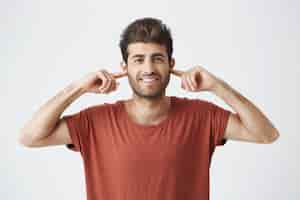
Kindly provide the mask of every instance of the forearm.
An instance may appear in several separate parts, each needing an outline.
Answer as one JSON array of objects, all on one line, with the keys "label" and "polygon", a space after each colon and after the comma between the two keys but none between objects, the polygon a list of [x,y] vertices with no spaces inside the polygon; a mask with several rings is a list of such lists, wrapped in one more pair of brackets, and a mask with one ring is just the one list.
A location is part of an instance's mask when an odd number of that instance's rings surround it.
[{"label": "forearm", "polygon": [[63,111],[74,101],[78,98],[84,93],[81,87],[76,83],[78,82],[73,82],[65,88],[57,93],[56,95],[49,100],[43,105],[35,112],[30,120],[22,127],[20,136],[19,137],[22,142],[26,143],[30,143],[36,141],[40,139],[48,136],[54,128],[58,122]]},{"label": "forearm", "polygon": [[267,140],[275,138],[279,135],[276,129],[265,115],[251,102],[234,89],[228,85],[225,81],[220,79],[215,86],[212,91],[215,94],[223,100],[229,105],[233,108],[233,109],[238,115],[242,123],[247,129],[250,133],[254,134],[259,138],[263,137]]}]

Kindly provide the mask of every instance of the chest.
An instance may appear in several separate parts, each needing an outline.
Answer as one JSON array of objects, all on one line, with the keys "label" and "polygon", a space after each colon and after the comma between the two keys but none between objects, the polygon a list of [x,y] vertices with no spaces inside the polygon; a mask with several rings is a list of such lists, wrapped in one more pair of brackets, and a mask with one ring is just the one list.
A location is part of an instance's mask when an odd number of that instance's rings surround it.
[{"label": "chest", "polygon": [[166,173],[172,171],[175,173],[179,173],[187,170],[190,166],[194,166],[194,162],[198,159],[199,161],[199,151],[197,151],[197,147],[192,144],[165,144],[162,143],[158,144],[132,144],[122,145],[112,151],[108,159],[106,159],[106,163],[113,167],[115,173],[119,173],[123,175],[134,176],[138,175],[142,176],[146,173],[153,175],[165,174]]}]

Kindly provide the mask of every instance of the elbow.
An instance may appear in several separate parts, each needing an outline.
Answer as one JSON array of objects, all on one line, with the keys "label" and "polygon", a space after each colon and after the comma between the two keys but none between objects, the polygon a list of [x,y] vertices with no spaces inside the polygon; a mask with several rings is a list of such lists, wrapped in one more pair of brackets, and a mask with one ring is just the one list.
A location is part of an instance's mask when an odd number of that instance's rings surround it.
[{"label": "elbow", "polygon": [[18,144],[24,147],[33,147],[32,142],[32,140],[28,139],[31,137],[27,136],[29,135],[21,131],[19,135],[17,140]]},{"label": "elbow", "polygon": [[271,135],[270,133],[270,136],[266,138],[263,142],[265,144],[269,144],[273,143],[278,140],[278,139],[280,136],[280,135],[277,129],[274,129],[274,132],[273,130]]},{"label": "elbow", "polygon": [[28,142],[26,140],[22,133],[21,133],[18,138],[17,140],[18,144],[22,146],[23,147],[29,147],[30,146]]}]

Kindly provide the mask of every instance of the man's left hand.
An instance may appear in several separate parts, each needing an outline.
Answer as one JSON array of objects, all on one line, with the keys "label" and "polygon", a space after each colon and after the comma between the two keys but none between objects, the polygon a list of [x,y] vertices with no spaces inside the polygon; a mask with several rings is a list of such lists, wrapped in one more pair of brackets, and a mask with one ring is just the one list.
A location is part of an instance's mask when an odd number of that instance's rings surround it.
[{"label": "man's left hand", "polygon": [[183,71],[179,70],[171,69],[170,72],[175,75],[181,78],[181,88],[185,89],[185,90],[193,92],[206,91],[212,91],[217,84],[219,80],[217,77],[210,73],[205,69],[201,66],[195,66],[187,71]]}]

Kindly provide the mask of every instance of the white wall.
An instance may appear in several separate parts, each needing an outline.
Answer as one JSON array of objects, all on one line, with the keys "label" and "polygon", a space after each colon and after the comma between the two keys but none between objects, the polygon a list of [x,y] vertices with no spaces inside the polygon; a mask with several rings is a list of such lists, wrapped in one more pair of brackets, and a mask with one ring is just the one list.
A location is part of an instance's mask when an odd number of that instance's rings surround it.
[{"label": "white wall", "polygon": [[[1,199],[29,199],[71,199],[78,200],[85,199],[85,186],[82,161],[79,154],[70,151],[63,146],[57,146],[32,149],[24,148],[17,143],[18,130],[43,103],[72,81],[95,69],[105,68],[111,71],[118,71],[121,55],[118,45],[120,34],[124,27],[134,19],[147,16],[160,18],[171,27],[174,39],[174,56],[177,62],[176,68],[184,70],[199,64],[203,65],[207,70],[220,77],[253,102],[269,117],[281,133],[280,139],[274,143],[265,145],[245,142],[230,141],[215,152],[211,169],[211,199],[251,200],[280,199],[296,200],[300,198],[299,163],[299,130],[297,116],[300,110],[297,104],[299,99],[298,81],[300,58],[296,54],[300,41],[299,14],[300,4],[297,0],[237,1],[135,1],[54,1],[40,0],[14,1],[2,0],[0,4],[0,63],[1,119],[0,146],[0,189]],[[131,93],[130,87],[125,77],[119,91],[108,95],[85,95],[70,106],[65,113],[71,113],[93,104],[130,97]],[[205,93],[191,94],[181,89],[179,79],[172,77],[166,95],[188,96],[211,100],[229,109],[223,101],[212,94]]]}]

